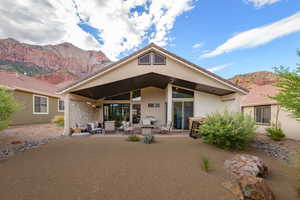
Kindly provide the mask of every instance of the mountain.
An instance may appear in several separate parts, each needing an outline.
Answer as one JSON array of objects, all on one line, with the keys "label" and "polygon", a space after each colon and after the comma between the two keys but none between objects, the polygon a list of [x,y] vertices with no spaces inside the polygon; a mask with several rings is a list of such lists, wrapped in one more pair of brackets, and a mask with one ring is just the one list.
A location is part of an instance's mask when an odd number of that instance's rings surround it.
[{"label": "mountain", "polygon": [[40,80],[45,81],[52,84],[59,84],[65,82],[71,82],[77,80],[79,77],[69,72],[62,70],[56,70],[56,71],[49,73],[42,74],[34,76],[36,78]]},{"label": "mountain", "polygon": [[242,87],[249,89],[251,89],[251,87],[250,86],[254,84],[259,85],[265,85],[274,83],[278,82],[281,78],[272,72],[266,71],[260,71],[258,72],[250,73],[237,75],[232,78],[228,79],[232,82]]},{"label": "mountain", "polygon": [[[71,76],[75,75],[74,78],[83,77],[93,72],[111,62],[106,56],[105,54],[100,51],[85,51],[69,43],[63,43],[55,45],[33,45],[22,43],[10,38],[8,39],[0,39],[0,70],[9,71],[15,71],[32,76],[39,75],[39,79],[45,79],[51,82],[53,77],[53,82],[57,82],[62,76],[62,72],[65,72]],[[71,78],[68,76],[67,80]],[[57,74],[60,77],[56,77]]]}]

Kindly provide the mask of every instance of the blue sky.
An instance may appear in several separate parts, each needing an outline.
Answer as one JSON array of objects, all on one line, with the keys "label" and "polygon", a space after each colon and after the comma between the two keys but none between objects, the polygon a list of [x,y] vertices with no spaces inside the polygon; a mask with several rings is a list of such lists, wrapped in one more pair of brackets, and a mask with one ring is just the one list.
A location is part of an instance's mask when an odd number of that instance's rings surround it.
[{"label": "blue sky", "polygon": [[[207,69],[214,68],[216,73],[226,78],[231,77],[238,74],[266,70],[271,71],[273,67],[281,65],[293,68],[300,59],[296,54],[296,50],[300,47],[300,31],[276,38],[266,43],[250,48],[242,48],[234,50],[231,52],[207,58],[201,57],[205,52],[213,50],[224,43],[235,35],[248,30],[274,23],[278,21],[293,15],[300,11],[300,0],[284,0],[276,2],[270,5],[265,5],[261,7],[257,7],[251,3],[243,0],[200,0],[192,3],[193,8],[177,17],[173,27],[169,32],[168,37],[172,39],[163,47],[182,57],[187,59]],[[96,36],[93,31],[97,30],[90,29],[88,24],[81,25],[82,29]],[[116,58],[120,58],[133,52],[135,50],[122,51]],[[137,46],[140,48],[150,43],[146,40]]]},{"label": "blue sky", "polygon": [[300,0],[108,0],[45,0],[41,1],[31,0],[1,0],[0,9],[0,28],[0,38],[13,38],[22,42],[39,45],[54,44],[68,42],[80,48],[87,50],[102,50],[113,62],[152,42],[174,53],[222,76],[228,78],[238,74],[266,70],[272,70],[273,67],[282,65],[293,68],[300,59],[296,54],[296,50],[300,47]]}]

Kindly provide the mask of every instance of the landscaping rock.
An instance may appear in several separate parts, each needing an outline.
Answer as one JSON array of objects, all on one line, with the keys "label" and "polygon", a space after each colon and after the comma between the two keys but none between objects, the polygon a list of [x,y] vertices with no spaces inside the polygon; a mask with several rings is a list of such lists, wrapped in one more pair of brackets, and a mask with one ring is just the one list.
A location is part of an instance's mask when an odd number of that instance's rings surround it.
[{"label": "landscaping rock", "polygon": [[275,200],[274,194],[273,193],[264,180],[265,179],[255,177],[253,176],[243,176],[238,179],[234,181],[231,181],[223,183],[223,186],[230,191],[240,200]]},{"label": "landscaping rock", "polygon": [[269,156],[273,157],[273,158],[287,162],[290,162],[289,151],[286,147],[284,147],[280,146],[280,143],[276,144],[275,142],[268,142],[270,141],[256,139],[256,140],[253,141],[252,146],[255,148],[260,149],[264,152]]},{"label": "landscaping rock", "polygon": [[224,166],[231,174],[237,178],[244,176],[265,177],[268,175],[268,169],[266,165],[264,163],[259,157],[246,154],[238,154],[231,159],[227,160],[224,162]]}]

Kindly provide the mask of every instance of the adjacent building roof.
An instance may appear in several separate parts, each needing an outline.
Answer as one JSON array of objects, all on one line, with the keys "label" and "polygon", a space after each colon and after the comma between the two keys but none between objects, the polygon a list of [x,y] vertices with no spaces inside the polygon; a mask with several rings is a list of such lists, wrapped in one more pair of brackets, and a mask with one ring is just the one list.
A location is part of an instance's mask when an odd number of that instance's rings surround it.
[{"label": "adjacent building roof", "polygon": [[150,49],[153,49],[161,52],[168,56],[172,57],[173,59],[178,60],[186,65],[187,65],[197,70],[210,77],[214,78],[214,79],[235,89],[240,91],[245,94],[248,93],[248,90],[237,85],[228,80],[225,79],[201,67],[168,51],[158,46],[153,43],[152,43],[147,46],[118,61],[108,65],[104,67],[92,74],[79,80],[74,82],[68,86],[63,88],[57,91],[61,94],[67,92],[73,88],[74,88],[83,84],[87,81],[96,77],[100,74],[113,68],[134,57],[144,53],[146,51]]},{"label": "adjacent building roof", "polygon": [[55,86],[55,85],[47,83],[48,82],[38,80],[38,79],[20,74],[15,72],[4,72],[0,71],[0,85],[12,90],[19,90],[33,93],[38,94],[56,97],[60,97],[61,96],[56,94],[56,90],[59,88]]},{"label": "adjacent building roof", "polygon": [[271,84],[263,85],[256,85],[254,84],[249,87],[251,87],[250,92],[246,95],[242,97],[241,104],[242,107],[250,106],[267,105],[273,104],[277,104],[277,102],[273,99],[269,97],[275,96],[279,91],[279,88]]}]

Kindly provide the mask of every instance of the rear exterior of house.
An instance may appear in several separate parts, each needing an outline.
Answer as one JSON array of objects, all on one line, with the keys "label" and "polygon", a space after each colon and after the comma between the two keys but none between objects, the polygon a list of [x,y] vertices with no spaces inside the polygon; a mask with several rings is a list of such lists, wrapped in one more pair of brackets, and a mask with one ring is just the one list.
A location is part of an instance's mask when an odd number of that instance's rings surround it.
[{"label": "rear exterior of house", "polygon": [[255,85],[251,85],[252,89],[250,90],[249,94],[245,95],[241,100],[242,111],[246,114],[251,115],[256,122],[257,128],[257,133],[266,133],[265,129],[273,126],[277,123],[286,135],[285,137],[300,140],[300,121],[292,117],[290,112],[285,110],[274,100],[269,97],[275,96],[279,92],[278,88],[270,84],[268,85],[261,85],[263,86]]},{"label": "rear exterior of house", "polygon": [[15,96],[16,102],[20,105],[20,109],[10,117],[11,125],[24,125],[42,123],[50,123],[54,116],[59,115],[64,115],[64,103],[61,97],[55,93],[56,89],[55,85],[49,84],[31,77],[26,76],[12,72],[0,72],[0,87],[6,88]]},{"label": "rear exterior of house", "polygon": [[95,121],[129,121],[135,124],[139,124],[141,119],[151,116],[154,119],[157,126],[165,124],[168,122],[173,122],[173,129],[188,129],[188,119],[191,117],[204,117],[210,113],[227,109],[233,111],[240,111],[240,98],[248,91],[222,78],[153,44],[152,44],[127,57],[102,69],[96,73],[77,82],[59,91],[60,94],[64,96],[65,104],[65,133],[69,134],[71,128]]}]

